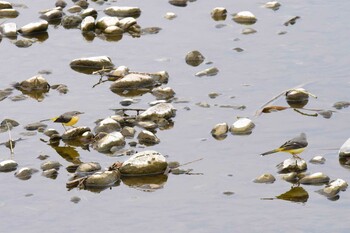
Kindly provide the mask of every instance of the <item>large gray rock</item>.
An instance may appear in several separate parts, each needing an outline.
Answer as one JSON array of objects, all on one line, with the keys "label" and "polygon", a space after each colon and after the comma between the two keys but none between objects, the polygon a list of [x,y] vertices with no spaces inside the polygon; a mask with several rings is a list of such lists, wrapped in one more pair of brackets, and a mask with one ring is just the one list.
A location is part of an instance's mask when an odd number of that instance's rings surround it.
[{"label": "large gray rock", "polygon": [[166,159],[163,155],[158,152],[151,150],[147,151],[140,152],[132,156],[127,160],[125,161],[119,170],[123,176],[138,176],[149,175],[162,174],[166,171],[167,167],[167,163]]}]

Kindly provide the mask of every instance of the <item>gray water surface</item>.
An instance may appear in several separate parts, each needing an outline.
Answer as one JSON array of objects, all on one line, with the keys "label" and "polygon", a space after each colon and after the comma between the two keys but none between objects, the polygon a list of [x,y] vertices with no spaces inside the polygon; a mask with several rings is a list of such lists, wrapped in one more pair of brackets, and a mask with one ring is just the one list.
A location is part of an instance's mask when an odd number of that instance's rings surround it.
[{"label": "gray water surface", "polygon": [[[56,180],[46,178],[37,173],[29,180],[23,181],[14,177],[13,173],[0,173],[0,230],[4,232],[92,232],[97,231],[112,232],[269,232],[349,232],[348,216],[350,200],[349,191],[341,192],[339,201],[331,201],[316,193],[321,186],[302,186],[309,194],[308,202],[298,203],[275,199],[268,200],[288,191],[292,185],[280,179],[274,166],[290,156],[282,153],[260,158],[260,153],[273,149],[301,132],[307,133],[309,146],[302,156],[306,161],[317,155],[322,155],[327,159],[324,165],[309,164],[308,173],[323,172],[333,179],[340,178],[349,182],[349,170],[339,164],[338,149],[349,137],[349,109],[338,110],[330,119],[303,116],[290,109],[280,112],[254,116],[260,106],[283,91],[305,83],[304,88],[317,95],[317,99],[311,98],[307,107],[330,109],[335,102],[350,99],[349,85],[350,59],[348,12],[350,1],[283,1],[280,10],[274,11],[262,7],[263,1],[221,1],[199,0],[189,3],[187,7],[174,7],[164,0],[121,0],[98,5],[90,1],[90,6],[98,10],[101,16],[108,5],[139,6],[143,12],[137,22],[142,27],[156,26],[163,29],[157,34],[136,38],[126,35],[118,42],[109,42],[96,38],[91,43],[85,40],[78,29],[67,30],[61,27],[49,26],[47,40],[24,49],[18,48],[4,37],[0,43],[1,89],[36,75],[39,70],[50,70],[53,74],[44,76],[50,84],[67,84],[70,91],[64,96],[52,90],[41,103],[31,98],[16,103],[8,99],[1,101],[1,117],[16,120],[22,124],[11,132],[13,138],[21,137],[24,125],[74,110],[85,111],[77,125],[93,127],[96,120],[114,114],[110,109],[123,107],[118,103],[124,98],[111,92],[108,82],[92,88],[100,77],[76,72],[69,67],[69,63],[75,58],[105,55],[110,57],[116,66],[125,65],[134,71],[147,72],[167,71],[170,76],[168,85],[174,89],[178,98],[190,102],[173,104],[178,109],[173,128],[156,132],[161,141],[159,145],[135,150],[153,149],[168,156],[168,160],[183,163],[204,158],[185,167],[204,175],[169,175],[164,188],[151,192],[143,192],[123,184],[97,193],[75,189],[68,191],[65,186],[71,175],[62,167]],[[19,168],[27,166],[39,169],[41,162],[36,157],[43,153],[65,165],[71,164],[39,139],[46,137],[38,133],[17,144],[12,157],[7,147],[0,147],[0,160],[14,158],[19,164]],[[221,122],[233,123],[239,117],[250,117],[257,125],[250,136],[229,135],[225,140],[217,141],[210,134],[212,127]],[[15,22],[19,27],[38,20],[40,10],[54,7],[54,1],[39,0],[26,3],[28,9],[18,8],[20,15],[14,19],[6,19],[6,22]],[[259,20],[252,26],[258,33],[243,36],[240,31],[247,26],[236,24],[230,15],[244,10],[250,10]],[[97,161],[105,168],[117,160],[124,161],[124,157],[114,157],[77,148],[81,162]],[[202,64],[197,67],[187,66],[184,55],[193,50],[199,50],[212,64]],[[230,14],[225,21],[216,22],[210,16],[211,9],[218,6],[225,7]],[[274,184],[256,184],[251,181],[267,171],[278,178]],[[218,67],[219,72],[216,76],[199,78],[193,74],[212,66]],[[150,94],[145,94],[131,107],[144,108],[155,98]],[[301,16],[295,25],[286,27],[282,23],[295,16]],[[222,105],[246,105],[245,111],[218,107]],[[175,12],[178,17],[171,21],[164,18],[165,12]],[[202,101],[210,103],[211,108],[201,108],[195,104]],[[82,200],[76,205],[69,200],[75,195]],[[208,98],[211,91],[222,94],[215,99]],[[0,141],[8,141],[8,133],[1,133]],[[49,127],[64,130],[60,125],[49,123]],[[286,105],[284,98],[277,100],[276,105]],[[233,51],[237,47],[243,48],[244,52]],[[227,24],[222,28],[215,28],[220,23]],[[223,195],[230,190],[234,195]]]}]

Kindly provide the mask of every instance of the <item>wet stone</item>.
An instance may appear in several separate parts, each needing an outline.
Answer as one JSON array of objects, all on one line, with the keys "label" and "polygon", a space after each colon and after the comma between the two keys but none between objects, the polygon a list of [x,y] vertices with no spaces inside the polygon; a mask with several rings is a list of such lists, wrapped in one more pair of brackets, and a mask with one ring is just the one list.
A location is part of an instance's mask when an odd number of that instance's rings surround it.
[{"label": "wet stone", "polygon": [[58,7],[65,8],[67,4],[64,0],[58,0],[55,2],[55,6]]},{"label": "wet stone", "polygon": [[163,155],[158,152],[154,151],[144,151],[136,154],[132,156],[127,160],[123,163],[122,167],[119,169],[122,175],[125,176],[137,176],[150,175],[163,174],[167,168],[167,164],[166,159]]},{"label": "wet stone", "polygon": [[23,35],[29,35],[37,33],[42,33],[47,31],[48,27],[48,22],[46,20],[42,20],[37,22],[31,23],[30,23],[20,28],[20,29],[17,31]]},{"label": "wet stone", "polygon": [[97,172],[90,176],[88,176],[84,183],[85,188],[89,188],[90,186],[91,188],[98,187],[106,187],[111,186],[117,182],[120,178],[120,172],[117,170],[112,170],[114,171],[109,171]]},{"label": "wet stone", "polygon": [[77,127],[69,129],[62,134],[62,140],[73,140],[77,139],[90,138],[91,135],[85,133],[90,133],[91,131],[90,127],[82,126],[81,127]]},{"label": "wet stone", "polygon": [[287,173],[294,172],[298,173],[307,170],[307,163],[302,159],[297,159],[293,157],[285,160],[281,163],[276,166],[278,171],[278,173],[282,174]]},{"label": "wet stone", "polygon": [[42,176],[53,179],[56,179],[58,175],[58,173],[57,169],[53,168],[51,169],[45,170],[42,172]]},{"label": "wet stone", "polygon": [[18,17],[19,13],[17,10],[13,9],[0,9],[0,17],[3,18],[14,18]]},{"label": "wet stone", "polygon": [[242,34],[246,34],[245,35],[249,34],[253,34],[257,32],[255,29],[251,28],[245,28],[242,30]]},{"label": "wet stone", "polygon": [[172,20],[176,18],[177,16],[175,13],[171,12],[167,12],[164,16],[165,19]]},{"label": "wet stone", "polygon": [[237,47],[232,50],[235,50],[237,52],[243,52],[244,50],[244,49]]},{"label": "wet stone", "polygon": [[18,165],[14,160],[5,160],[0,162],[0,172],[8,172],[16,170]]},{"label": "wet stone", "polygon": [[324,164],[326,160],[323,156],[319,155],[320,156],[316,156],[312,158],[309,162],[315,164]]},{"label": "wet stone", "polygon": [[227,12],[226,8],[222,7],[218,7],[214,8],[211,12],[211,16],[213,20],[214,19],[216,21],[225,20],[227,16]]},{"label": "wet stone", "polygon": [[187,64],[195,67],[200,65],[205,59],[205,58],[199,51],[195,50],[193,51],[192,51],[188,53],[187,54],[185,58],[185,60]]},{"label": "wet stone", "polygon": [[54,23],[55,25],[56,21],[58,24],[61,20],[61,19],[64,15],[63,11],[60,9],[54,9],[50,10],[46,12],[39,17],[44,20],[45,20],[50,23]]},{"label": "wet stone", "polygon": [[8,37],[16,37],[17,35],[17,25],[14,23],[5,23],[0,25],[0,31],[3,36]]},{"label": "wet stone", "polygon": [[97,20],[96,24],[96,28],[103,30],[110,26],[117,26],[119,22],[119,19],[116,17],[112,17],[107,16],[103,17]]},{"label": "wet stone", "polygon": [[278,10],[281,5],[279,2],[275,1],[268,1],[270,2],[266,2],[264,5],[265,8],[268,8],[274,10]]},{"label": "wet stone", "polygon": [[75,5],[77,5],[84,9],[87,9],[89,5],[90,4],[86,1],[88,0],[79,0],[75,2]]},{"label": "wet stone", "polygon": [[214,92],[208,94],[209,98],[214,99],[221,95],[221,94]]},{"label": "wet stone", "polygon": [[67,15],[63,17],[62,18],[61,23],[63,27],[67,29],[78,28],[83,20],[81,16],[75,15]]},{"label": "wet stone", "polygon": [[210,108],[210,105],[206,102],[200,102],[195,104],[198,106],[204,108]]},{"label": "wet stone", "polygon": [[122,128],[121,134],[126,138],[133,138],[136,132],[136,130],[132,127],[126,126]]},{"label": "wet stone", "polygon": [[251,134],[253,129],[254,129],[255,125],[249,118],[240,118],[232,124],[230,128],[230,132],[237,135],[246,135]]},{"label": "wet stone", "polygon": [[41,122],[34,122],[36,123],[31,123],[26,125],[24,128],[29,131],[35,131],[39,129],[40,128],[46,128],[47,126],[47,125]]},{"label": "wet stone", "polygon": [[140,8],[136,7],[132,7],[122,6],[124,7],[118,6],[113,6],[105,9],[104,12],[106,15],[120,17],[132,17],[136,18],[140,16],[141,15],[141,11]]},{"label": "wet stone", "polygon": [[339,110],[344,109],[342,108],[346,108],[350,106],[350,102],[346,101],[339,101],[335,103],[334,103],[333,107]]},{"label": "wet stone", "polygon": [[212,68],[208,68],[202,71],[196,73],[195,76],[199,77],[206,76],[214,76],[218,74],[219,70],[215,67],[210,67]]},{"label": "wet stone", "polygon": [[170,87],[159,87],[152,89],[151,93],[158,99],[156,100],[163,100],[161,99],[167,100],[173,98],[175,95],[175,91]]},{"label": "wet stone", "polygon": [[270,183],[274,183],[276,179],[275,178],[272,174],[266,173],[264,174],[263,174],[253,180],[254,183],[266,183],[264,184]]},{"label": "wet stone", "polygon": [[21,40],[16,40],[14,43],[17,47],[22,48],[27,48],[31,46],[32,44],[36,42],[36,40],[30,39],[19,39]]},{"label": "wet stone", "polygon": [[97,171],[101,170],[101,167],[99,163],[95,162],[90,162],[86,163],[83,163],[78,166],[76,170],[76,173],[79,173],[81,175],[85,175],[90,174]]},{"label": "wet stone", "polygon": [[74,5],[75,6],[71,6],[70,9],[69,7],[67,11],[70,13],[78,13],[82,11],[83,10],[80,6]]},{"label": "wet stone", "polygon": [[6,1],[0,1],[0,9],[9,9],[13,8],[11,3]]},{"label": "wet stone", "polygon": [[111,132],[113,133],[109,133],[103,137],[95,143],[94,147],[98,152],[105,153],[111,153],[115,152],[118,148],[121,148],[125,146],[125,139],[123,135],[119,132]]},{"label": "wet stone", "polygon": [[59,169],[62,165],[57,161],[46,161],[48,162],[43,162],[40,167],[43,171],[49,170],[52,169],[59,170]]},{"label": "wet stone", "polygon": [[339,150],[338,155],[339,153],[339,158],[349,158],[350,156],[350,138],[348,139],[346,139],[348,140],[344,142],[344,143]]},{"label": "wet stone", "polygon": [[330,199],[337,197],[340,191],[344,191],[346,190],[348,186],[347,182],[341,179],[337,179],[332,181],[328,184],[322,189],[315,191],[318,193],[325,196]]},{"label": "wet stone", "polygon": [[80,16],[84,19],[89,16],[94,17],[92,18],[96,19],[98,14],[96,10],[92,8],[87,8],[89,9],[86,9],[82,12],[81,12]]},{"label": "wet stone", "polygon": [[326,175],[321,172],[318,172],[304,177],[299,180],[300,183],[303,184],[324,184],[329,182],[330,178]]},{"label": "wet stone", "polygon": [[76,196],[74,196],[69,200],[72,202],[76,204],[80,202],[81,200],[81,198]]},{"label": "wet stone", "polygon": [[151,131],[154,131],[158,126],[155,122],[151,121],[138,121],[136,125],[141,128]]},{"label": "wet stone", "polygon": [[280,177],[284,180],[288,182],[294,183],[295,182],[299,179],[298,177],[298,173],[294,172],[291,172],[289,173],[284,174]]},{"label": "wet stone", "polygon": [[104,119],[98,123],[94,129],[94,132],[97,134],[101,132],[110,133],[116,131],[120,131],[121,127],[120,123],[113,119],[109,117],[105,119]]},{"label": "wet stone", "polygon": [[229,128],[227,124],[228,123],[218,123],[220,124],[216,124],[213,128],[211,132],[211,133],[214,138],[219,137],[221,137],[227,134]]},{"label": "wet stone", "polygon": [[143,130],[138,134],[137,138],[140,144],[147,145],[149,145],[148,146],[157,144],[161,141],[160,140],[156,135],[151,132],[147,130]]},{"label": "wet stone", "polygon": [[82,32],[84,32],[93,31],[95,28],[95,20],[92,16],[88,16],[84,18],[81,23],[81,28]]},{"label": "wet stone", "polygon": [[145,111],[140,114],[137,118],[139,120],[156,120],[162,118],[169,119],[175,116],[176,114],[176,110],[171,104],[167,103],[160,103],[156,105],[149,108]]},{"label": "wet stone", "polygon": [[251,12],[247,11],[237,12],[233,17],[233,19],[236,23],[245,24],[254,24],[257,20],[257,18]]},{"label": "wet stone", "polygon": [[172,5],[180,7],[186,7],[187,5],[188,0],[169,0],[169,3]]},{"label": "wet stone", "polygon": [[27,180],[31,178],[32,174],[39,171],[36,169],[31,168],[27,167],[23,167],[25,168],[22,168],[15,173],[15,176],[20,179],[23,180]]},{"label": "wet stone", "polygon": [[146,88],[151,88],[155,85],[155,81],[151,76],[142,74],[128,74],[122,78],[117,80],[111,84],[110,88],[113,92],[113,90],[123,89],[123,90],[127,89],[131,90],[133,89]]}]

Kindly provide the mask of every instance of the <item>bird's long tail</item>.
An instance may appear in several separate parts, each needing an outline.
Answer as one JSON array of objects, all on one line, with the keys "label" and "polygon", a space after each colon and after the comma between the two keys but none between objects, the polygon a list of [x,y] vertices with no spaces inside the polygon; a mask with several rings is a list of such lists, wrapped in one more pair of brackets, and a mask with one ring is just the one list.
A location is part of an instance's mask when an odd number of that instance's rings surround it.
[{"label": "bird's long tail", "polygon": [[261,154],[261,156],[263,156],[271,154],[278,152],[280,151],[277,149],[273,149],[275,150],[268,151]]}]

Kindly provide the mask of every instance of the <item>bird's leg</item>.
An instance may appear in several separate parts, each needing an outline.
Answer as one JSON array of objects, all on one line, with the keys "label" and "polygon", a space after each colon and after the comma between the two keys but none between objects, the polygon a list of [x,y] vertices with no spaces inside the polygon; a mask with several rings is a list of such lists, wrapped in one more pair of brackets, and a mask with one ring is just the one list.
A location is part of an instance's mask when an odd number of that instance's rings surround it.
[{"label": "bird's leg", "polygon": [[61,125],[64,127],[65,131],[67,131],[66,126],[65,128],[64,124]]}]

